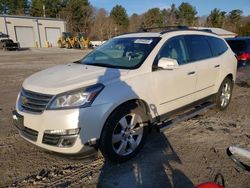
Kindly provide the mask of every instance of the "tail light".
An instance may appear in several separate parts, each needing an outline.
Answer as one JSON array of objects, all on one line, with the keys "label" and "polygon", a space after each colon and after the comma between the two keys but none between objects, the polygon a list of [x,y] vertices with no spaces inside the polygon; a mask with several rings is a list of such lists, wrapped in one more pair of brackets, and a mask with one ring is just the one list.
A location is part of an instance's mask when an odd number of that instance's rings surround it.
[{"label": "tail light", "polygon": [[244,53],[240,53],[242,54],[237,55],[237,60],[250,60],[250,53],[246,52]]}]

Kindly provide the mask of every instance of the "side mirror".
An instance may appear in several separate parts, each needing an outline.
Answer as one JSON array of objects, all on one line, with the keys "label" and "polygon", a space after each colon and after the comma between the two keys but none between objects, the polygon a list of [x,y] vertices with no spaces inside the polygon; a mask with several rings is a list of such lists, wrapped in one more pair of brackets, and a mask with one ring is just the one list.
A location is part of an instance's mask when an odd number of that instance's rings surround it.
[{"label": "side mirror", "polygon": [[158,68],[161,68],[167,70],[171,70],[175,69],[179,67],[179,65],[177,61],[177,60],[169,58],[166,58],[164,57],[160,59],[158,63]]}]

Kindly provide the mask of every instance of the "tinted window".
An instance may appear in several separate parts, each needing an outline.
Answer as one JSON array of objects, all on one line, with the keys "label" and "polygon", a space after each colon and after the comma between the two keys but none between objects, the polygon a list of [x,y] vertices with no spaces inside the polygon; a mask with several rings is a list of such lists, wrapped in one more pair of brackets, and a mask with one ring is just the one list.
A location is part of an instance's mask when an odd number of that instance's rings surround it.
[{"label": "tinted window", "polygon": [[196,61],[206,59],[212,57],[212,53],[208,43],[204,36],[196,35],[189,35],[185,36],[186,43],[189,49],[190,55],[190,60],[192,61]]},{"label": "tinted window", "polygon": [[237,53],[241,52],[246,51],[247,47],[247,45],[246,41],[242,40],[227,40],[227,41],[231,48],[235,53]]},{"label": "tinted window", "polygon": [[218,56],[222,54],[226,51],[227,51],[228,48],[224,41],[218,38],[212,37],[208,37],[208,36],[206,37],[210,45],[213,55],[214,56]]},{"label": "tinted window", "polygon": [[188,59],[188,55],[184,39],[182,38],[184,37],[174,37],[166,42],[160,51],[159,55],[158,56],[158,60],[163,57],[170,58],[178,60],[177,61],[180,65],[183,64],[187,63],[189,58]]}]

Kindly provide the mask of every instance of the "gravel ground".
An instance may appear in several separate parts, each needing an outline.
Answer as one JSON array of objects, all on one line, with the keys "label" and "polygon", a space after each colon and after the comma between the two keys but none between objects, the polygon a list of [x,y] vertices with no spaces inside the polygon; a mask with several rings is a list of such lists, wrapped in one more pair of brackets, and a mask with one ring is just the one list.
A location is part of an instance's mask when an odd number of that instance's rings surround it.
[{"label": "gravel ground", "polygon": [[243,171],[234,165],[228,158],[225,151],[228,146],[236,144],[242,146],[250,148],[250,91],[248,87],[241,87],[247,85],[235,85],[232,102],[228,109],[223,112],[212,109],[197,117],[181,123],[169,129],[164,133],[158,133],[154,131],[149,135],[146,145],[142,150],[137,157],[125,163],[119,165],[104,161],[100,153],[96,153],[83,159],[72,160],[41,149],[23,140],[19,135],[12,123],[11,112],[14,106],[17,95],[23,81],[26,77],[38,71],[57,64],[63,64],[80,59],[86,52],[78,50],[73,50],[50,48],[52,49],[34,49],[25,51],[11,52],[0,52],[0,149],[0,187],[72,187],[172,187],[193,187],[199,183],[213,180],[216,174],[220,173],[225,177],[226,187],[249,187],[250,181],[248,173]]}]

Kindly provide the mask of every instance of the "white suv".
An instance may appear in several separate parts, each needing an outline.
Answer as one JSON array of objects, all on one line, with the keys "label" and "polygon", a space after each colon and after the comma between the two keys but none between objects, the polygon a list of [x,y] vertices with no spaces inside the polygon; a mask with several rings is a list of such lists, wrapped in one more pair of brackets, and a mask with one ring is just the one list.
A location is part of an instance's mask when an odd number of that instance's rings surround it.
[{"label": "white suv", "polygon": [[[160,33],[156,32],[133,33],[115,37],[93,51],[81,60],[65,65],[61,65],[36,73],[25,80],[17,100],[16,109],[13,113],[14,122],[23,138],[36,145],[49,150],[66,154],[80,154],[95,148],[99,148],[104,156],[112,161],[119,162],[127,160],[136,155],[143,145],[150,126],[155,126],[162,130],[174,123],[196,114],[205,107],[215,103],[220,110],[226,109],[231,99],[233,84],[236,77],[237,60],[225,41],[213,33],[191,29],[171,29]],[[172,115],[179,110],[187,110],[187,106],[191,110],[176,119],[171,119]]]}]

